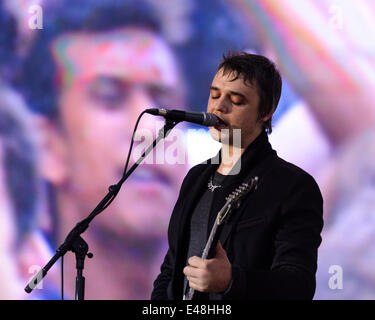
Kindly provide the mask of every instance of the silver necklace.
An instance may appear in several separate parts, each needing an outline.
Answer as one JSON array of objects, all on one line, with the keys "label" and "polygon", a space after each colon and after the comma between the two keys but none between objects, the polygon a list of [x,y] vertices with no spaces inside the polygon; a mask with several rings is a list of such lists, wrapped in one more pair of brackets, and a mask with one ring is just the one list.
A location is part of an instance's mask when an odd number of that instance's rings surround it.
[{"label": "silver necklace", "polygon": [[211,176],[207,186],[209,191],[214,192],[214,191],[216,188],[220,188],[223,186],[221,185],[214,185],[213,182],[213,176]]}]

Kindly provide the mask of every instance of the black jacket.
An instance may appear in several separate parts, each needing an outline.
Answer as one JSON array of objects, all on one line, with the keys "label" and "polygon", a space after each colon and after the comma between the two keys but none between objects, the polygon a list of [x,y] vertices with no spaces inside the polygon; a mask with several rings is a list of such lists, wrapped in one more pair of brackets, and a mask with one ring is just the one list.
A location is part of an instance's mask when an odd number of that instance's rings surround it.
[{"label": "black jacket", "polygon": [[[241,157],[241,169],[239,174],[226,177],[222,188],[216,189],[211,212],[217,213],[225,203],[225,198],[240,184],[249,173],[259,177],[258,188],[244,199],[239,209],[235,211],[222,230],[220,241],[226,251],[232,266],[232,282],[229,290],[221,294],[210,294],[210,299],[312,299],[315,291],[315,276],[317,265],[317,250],[321,242],[320,234],[323,226],[323,200],[318,186],[313,178],[300,168],[279,158],[269,143],[267,134],[263,132],[250,144]],[[168,299],[182,299],[184,271],[188,246],[188,235],[190,216],[202,192],[207,186],[207,182],[218,166],[212,158],[207,164],[200,164],[192,168],[183,181],[178,199],[173,210],[168,230],[169,249],[161,267],[161,272],[155,281],[151,298],[159,300]]]}]

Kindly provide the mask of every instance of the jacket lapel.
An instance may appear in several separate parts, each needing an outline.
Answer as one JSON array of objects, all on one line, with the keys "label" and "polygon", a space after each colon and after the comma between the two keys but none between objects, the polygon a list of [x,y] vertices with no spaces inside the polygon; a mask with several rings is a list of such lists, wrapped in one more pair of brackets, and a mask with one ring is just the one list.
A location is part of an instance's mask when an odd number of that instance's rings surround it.
[{"label": "jacket lapel", "polygon": [[[231,214],[231,215],[228,220],[223,226],[219,240],[223,247],[225,246],[229,236],[231,234],[233,227],[234,227],[244,211],[242,210],[241,209],[242,203],[238,209],[234,209]],[[251,197],[253,192],[257,192],[253,190],[248,194],[246,195],[244,199],[242,199],[242,202],[247,201],[246,200],[246,199]],[[232,190],[232,191],[241,184],[239,182],[238,185],[234,186]],[[229,191],[228,196],[230,193]]]}]

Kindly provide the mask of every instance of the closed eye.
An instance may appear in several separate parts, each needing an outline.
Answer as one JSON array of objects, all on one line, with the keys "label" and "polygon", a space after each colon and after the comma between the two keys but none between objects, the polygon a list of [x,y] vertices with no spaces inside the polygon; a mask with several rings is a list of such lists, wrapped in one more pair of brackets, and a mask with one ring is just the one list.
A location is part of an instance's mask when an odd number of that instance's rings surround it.
[{"label": "closed eye", "polygon": [[211,86],[210,89],[210,96],[212,99],[216,99],[220,98],[220,93],[218,88],[214,87]]},{"label": "closed eye", "polygon": [[231,103],[235,105],[241,105],[245,103],[242,101],[235,101],[231,100]]},{"label": "closed eye", "polygon": [[246,97],[241,93],[236,92],[232,91],[231,91],[230,95],[230,99],[232,103],[232,104],[237,105],[241,105],[246,103]]}]

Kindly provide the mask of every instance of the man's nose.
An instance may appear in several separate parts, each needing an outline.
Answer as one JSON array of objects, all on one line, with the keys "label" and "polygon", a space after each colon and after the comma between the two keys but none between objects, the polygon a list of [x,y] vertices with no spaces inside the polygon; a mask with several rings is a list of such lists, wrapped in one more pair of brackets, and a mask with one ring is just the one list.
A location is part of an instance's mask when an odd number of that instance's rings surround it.
[{"label": "man's nose", "polygon": [[220,97],[214,107],[214,110],[221,113],[228,113],[230,110],[231,106],[229,100],[225,97]]},{"label": "man's nose", "polygon": [[[149,108],[157,107],[156,102],[152,95],[146,87],[139,85],[141,86],[134,86],[131,91],[128,97],[127,102],[129,110],[128,113],[130,115],[131,121],[130,127],[133,129],[135,125],[138,118],[143,111]],[[155,116],[148,114],[144,114],[141,119],[138,126],[134,139],[135,139],[134,146],[136,146],[140,143],[147,144],[147,145],[151,144],[154,139],[156,139],[160,129],[164,124],[164,118]]]}]

